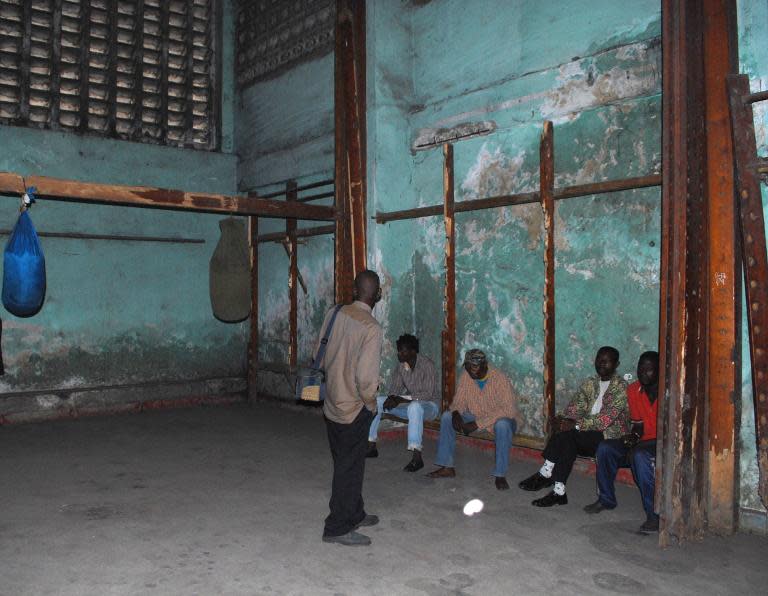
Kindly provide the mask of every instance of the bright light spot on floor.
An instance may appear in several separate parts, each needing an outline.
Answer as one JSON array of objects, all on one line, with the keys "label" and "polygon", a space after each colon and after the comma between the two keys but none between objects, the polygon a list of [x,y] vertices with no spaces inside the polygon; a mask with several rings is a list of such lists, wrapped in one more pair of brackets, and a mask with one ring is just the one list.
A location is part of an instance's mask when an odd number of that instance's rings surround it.
[{"label": "bright light spot on floor", "polygon": [[463,511],[466,516],[471,516],[482,511],[484,506],[483,502],[478,499],[472,499],[464,506]]}]

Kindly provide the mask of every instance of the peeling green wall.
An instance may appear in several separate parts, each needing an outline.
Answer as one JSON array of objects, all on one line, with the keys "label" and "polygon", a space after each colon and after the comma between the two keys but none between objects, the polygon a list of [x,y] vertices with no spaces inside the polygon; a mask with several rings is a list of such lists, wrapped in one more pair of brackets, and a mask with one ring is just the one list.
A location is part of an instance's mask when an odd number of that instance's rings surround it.
[{"label": "peeling green wall", "polygon": [[[488,123],[492,133],[455,143],[456,201],[534,190],[538,187],[538,142],[544,118],[555,122],[556,186],[578,184],[658,172],[660,159],[660,4],[654,0],[624,4],[578,1],[563,3],[436,0],[431,2],[368,3],[369,81],[369,210],[389,211],[442,202],[442,158],[440,148],[414,152],[414,145],[444,130],[468,123]],[[622,372],[633,372],[640,352],[657,347],[660,192],[656,188],[558,202],[556,214],[557,360],[557,400],[562,406],[585,375],[593,374],[592,359],[601,344],[613,344],[622,351]],[[458,214],[457,220],[457,335],[460,355],[474,345],[486,349],[495,365],[508,372],[519,393],[526,418],[524,433],[542,433],[543,274],[542,217],[537,204]],[[392,341],[405,330],[420,333],[426,353],[438,360],[443,313],[443,219],[434,218],[376,226],[370,257],[387,282],[387,302],[376,308],[386,329],[385,371],[395,362]]]},{"label": "peeling green wall", "polygon": [[[746,304],[742,308],[744,316],[742,326],[742,388],[741,403],[742,411],[740,444],[741,490],[740,497],[742,509],[740,521],[743,527],[763,532],[768,532],[768,521],[765,509],[760,500],[758,492],[759,473],[757,463],[754,406],[751,367],[746,319]],[[739,45],[740,72],[749,75],[752,92],[768,90],[768,38],[766,32],[768,25],[768,0],[745,0],[738,3]],[[755,115],[755,129],[758,151],[761,156],[768,156],[768,105],[764,102],[754,105]],[[768,192],[762,184],[764,215],[768,210]]]},{"label": "peeling green wall", "polygon": [[[6,373],[0,381],[0,414],[8,419],[29,419],[73,410],[65,391],[119,385],[138,386],[132,395],[112,396],[109,408],[121,400],[139,400],[155,384],[244,376],[247,324],[227,325],[216,320],[211,313],[208,285],[208,263],[219,237],[219,216],[57,201],[39,200],[30,213],[38,231],[138,236],[170,236],[205,240],[203,244],[183,244],[50,238],[41,238],[47,268],[47,295],[41,312],[30,318],[18,318],[3,310],[3,351]],[[19,127],[0,126],[0,170],[112,184],[143,185],[232,194],[236,191],[236,157],[231,152],[233,144],[232,21],[228,0],[224,12],[222,133],[222,152],[203,152]],[[18,198],[1,197],[2,229],[12,229],[18,213]],[[36,398],[37,392],[52,392],[48,398]],[[206,391],[192,383],[190,391]],[[8,393],[32,392],[11,398]]]}]

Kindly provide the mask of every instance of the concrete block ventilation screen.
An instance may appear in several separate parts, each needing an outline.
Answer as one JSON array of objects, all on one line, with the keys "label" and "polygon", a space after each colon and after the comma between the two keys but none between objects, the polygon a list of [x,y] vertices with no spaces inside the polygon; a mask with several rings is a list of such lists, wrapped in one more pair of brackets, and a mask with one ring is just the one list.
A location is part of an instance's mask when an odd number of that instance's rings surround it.
[{"label": "concrete block ventilation screen", "polygon": [[217,149],[217,92],[215,60],[218,41],[216,0],[0,0],[0,123],[94,134],[112,138],[208,150]]}]

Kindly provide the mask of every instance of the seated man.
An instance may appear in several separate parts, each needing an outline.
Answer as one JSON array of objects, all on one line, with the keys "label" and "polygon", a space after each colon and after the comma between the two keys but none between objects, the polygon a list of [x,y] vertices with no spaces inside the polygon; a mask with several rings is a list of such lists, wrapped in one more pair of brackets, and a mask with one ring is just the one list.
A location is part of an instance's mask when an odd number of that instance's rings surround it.
[{"label": "seated man", "polygon": [[614,487],[614,483],[618,468],[630,464],[635,481],[639,489],[646,514],[646,520],[639,530],[644,533],[658,532],[659,518],[654,509],[656,434],[658,404],[657,400],[658,388],[659,352],[647,351],[640,356],[637,367],[637,381],[629,386],[627,390],[630,416],[632,427],[630,434],[624,436],[620,439],[605,439],[598,447],[596,456],[597,464],[598,500],[584,508],[587,513],[593,514],[616,507],[617,503]]},{"label": "seated man", "polygon": [[422,449],[423,425],[424,419],[431,420],[439,415],[439,384],[435,365],[430,359],[419,354],[419,341],[414,335],[404,334],[396,342],[398,359],[399,363],[393,371],[389,387],[389,397],[378,396],[378,412],[371,424],[369,432],[367,457],[378,457],[376,444],[377,434],[382,412],[392,413],[396,416],[408,419],[408,450],[413,452],[411,461],[404,467],[404,471],[413,472],[423,468]]},{"label": "seated man", "polygon": [[492,474],[495,478],[496,489],[507,490],[509,486],[505,477],[508,468],[509,456],[513,435],[517,427],[518,412],[515,397],[509,379],[500,371],[488,366],[486,355],[480,350],[474,349],[466,352],[464,362],[465,371],[461,376],[450,409],[442,414],[436,464],[440,467],[428,475],[433,478],[455,477],[454,458],[456,432],[462,432],[468,435],[478,429],[492,431],[495,438],[495,467]]},{"label": "seated man", "polygon": [[521,490],[534,491],[554,485],[554,490],[545,496],[532,502],[533,506],[544,507],[568,504],[565,486],[577,455],[594,456],[599,443],[607,438],[618,438],[626,432],[628,425],[626,382],[615,373],[619,363],[619,351],[612,347],[604,346],[598,350],[594,363],[597,376],[586,379],[566,408],[563,416],[557,417],[552,423],[553,433],[543,453],[545,462],[539,471],[519,483]]}]

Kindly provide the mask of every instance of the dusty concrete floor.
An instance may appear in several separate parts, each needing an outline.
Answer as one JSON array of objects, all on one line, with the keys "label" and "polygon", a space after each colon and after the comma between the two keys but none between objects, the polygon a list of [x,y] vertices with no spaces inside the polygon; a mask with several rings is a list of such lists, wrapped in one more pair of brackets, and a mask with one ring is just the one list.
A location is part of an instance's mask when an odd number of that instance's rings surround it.
[{"label": "dusty concrete floor", "polygon": [[[768,539],[744,535],[665,550],[657,549],[654,538],[635,534],[643,515],[636,490],[619,486],[619,509],[590,518],[580,508],[594,499],[594,480],[576,476],[569,482],[570,505],[545,511],[530,507],[531,495],[515,488],[501,494],[490,480],[491,454],[461,447],[457,451],[458,478],[438,481],[400,471],[407,460],[403,439],[380,444],[380,459],[368,461],[365,490],[367,511],[381,515],[382,524],[369,530],[373,546],[353,549],[321,543],[320,537],[328,500],[331,466],[321,417],[268,403],[259,409],[242,406],[176,411],[0,428],[0,594],[14,595],[201,594],[429,594],[737,594],[764,593],[768,578]],[[535,464],[513,460],[509,478],[515,482],[533,471]],[[460,511],[470,498],[483,499],[486,509],[470,519]],[[430,441],[424,450],[431,462],[436,445]]]}]

